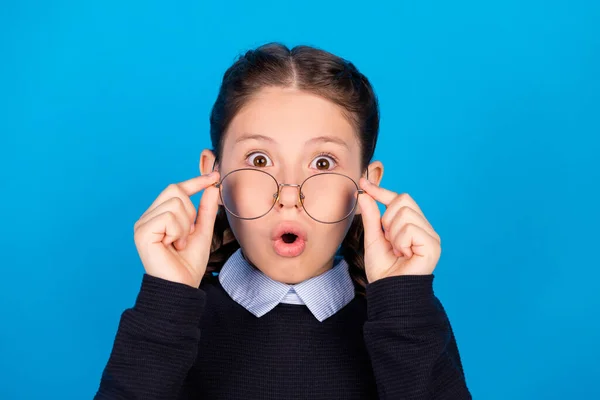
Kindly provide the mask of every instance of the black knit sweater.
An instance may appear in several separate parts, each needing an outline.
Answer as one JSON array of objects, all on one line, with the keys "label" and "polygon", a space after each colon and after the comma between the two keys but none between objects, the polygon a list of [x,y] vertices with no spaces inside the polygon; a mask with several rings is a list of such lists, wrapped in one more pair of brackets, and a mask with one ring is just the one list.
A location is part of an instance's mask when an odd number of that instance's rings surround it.
[{"label": "black knit sweater", "polygon": [[95,399],[283,399],[470,399],[455,338],[443,307],[434,295],[432,287],[433,275],[385,278],[367,285],[366,297],[358,296],[333,316],[320,323],[304,305],[281,304],[259,319],[232,300],[215,279],[201,284],[199,289],[145,275],[134,307],[123,312],[110,358],[104,371]]}]

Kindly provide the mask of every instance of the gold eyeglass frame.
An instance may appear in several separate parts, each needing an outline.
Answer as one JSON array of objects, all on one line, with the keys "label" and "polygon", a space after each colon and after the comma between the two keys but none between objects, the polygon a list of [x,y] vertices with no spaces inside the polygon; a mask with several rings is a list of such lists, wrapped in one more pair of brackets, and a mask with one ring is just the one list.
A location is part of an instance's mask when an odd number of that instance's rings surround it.
[{"label": "gold eyeglass frame", "polygon": [[[222,203],[227,212],[239,219],[246,220],[253,220],[258,219],[268,214],[273,208],[278,201],[283,187],[298,187],[298,199],[303,209],[310,218],[320,223],[327,224],[333,224],[338,223],[346,219],[355,211],[358,204],[358,195],[363,194],[364,190],[359,188],[358,184],[350,177],[344,174],[333,172],[325,172],[312,175],[308,177],[300,184],[279,183],[273,175],[265,171],[254,168],[240,168],[229,172],[213,185],[219,189],[219,194]],[[222,182],[230,175],[236,171],[250,170],[266,174],[274,181],[277,187],[277,193],[273,194],[274,199],[268,211],[257,217],[247,218],[242,217],[229,210],[225,204],[222,193]],[[350,180],[356,188],[358,194],[351,210],[342,218],[333,222],[324,222],[313,217],[306,209],[304,205],[304,196],[302,192],[303,185],[310,179],[321,175],[337,175],[342,176]],[[367,170],[367,180],[368,178],[368,168]]]}]

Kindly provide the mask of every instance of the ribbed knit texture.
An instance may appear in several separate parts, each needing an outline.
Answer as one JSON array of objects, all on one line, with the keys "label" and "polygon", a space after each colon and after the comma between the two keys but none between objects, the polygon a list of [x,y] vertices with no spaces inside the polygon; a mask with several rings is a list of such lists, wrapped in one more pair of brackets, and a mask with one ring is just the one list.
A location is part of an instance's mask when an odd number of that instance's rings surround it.
[{"label": "ribbed knit texture", "polygon": [[386,278],[368,285],[366,299],[359,296],[327,320],[319,322],[304,305],[280,304],[259,319],[232,300],[215,279],[197,289],[144,275],[141,289],[134,307],[123,313],[110,357],[102,377],[95,399],[246,399],[446,399],[459,400],[472,398],[467,388],[456,343],[445,312],[433,293],[432,284],[433,276],[411,276]]}]

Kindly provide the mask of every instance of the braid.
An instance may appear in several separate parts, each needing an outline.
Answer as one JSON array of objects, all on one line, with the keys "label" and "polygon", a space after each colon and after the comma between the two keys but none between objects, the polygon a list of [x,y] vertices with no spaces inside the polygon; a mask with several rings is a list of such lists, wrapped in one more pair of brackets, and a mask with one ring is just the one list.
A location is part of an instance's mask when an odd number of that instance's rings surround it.
[{"label": "braid", "polygon": [[223,206],[219,206],[215,221],[213,232],[211,247],[211,251],[207,265],[206,272],[204,278],[213,279],[213,272],[219,272],[227,260],[240,246],[238,242],[233,235],[228,222],[225,210]]},{"label": "braid", "polygon": [[364,262],[364,231],[361,215],[355,215],[348,232],[341,245],[341,254],[349,265],[349,272],[355,287],[356,293],[364,296],[366,288],[368,282],[366,276]]}]

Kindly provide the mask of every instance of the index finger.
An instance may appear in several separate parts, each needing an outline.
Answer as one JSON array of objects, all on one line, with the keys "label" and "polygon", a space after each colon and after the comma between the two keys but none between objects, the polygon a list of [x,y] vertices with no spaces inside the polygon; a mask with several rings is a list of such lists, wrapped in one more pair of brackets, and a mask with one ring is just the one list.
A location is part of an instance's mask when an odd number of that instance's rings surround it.
[{"label": "index finger", "polygon": [[376,200],[383,204],[387,207],[398,195],[397,193],[376,185],[370,182],[364,178],[360,178],[359,184],[364,190]]},{"label": "index finger", "polygon": [[219,174],[216,170],[211,173],[206,175],[197,176],[188,180],[181,182],[177,184],[183,191],[187,196],[191,196],[197,193],[218,182],[219,178]]}]

